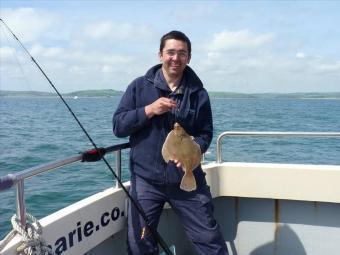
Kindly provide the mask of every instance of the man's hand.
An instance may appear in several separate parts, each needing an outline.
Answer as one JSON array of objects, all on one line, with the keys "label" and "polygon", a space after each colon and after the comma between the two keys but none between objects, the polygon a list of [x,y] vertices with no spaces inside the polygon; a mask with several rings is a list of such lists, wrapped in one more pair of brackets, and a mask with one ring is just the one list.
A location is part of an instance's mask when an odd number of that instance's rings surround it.
[{"label": "man's hand", "polygon": [[173,100],[165,97],[161,97],[152,103],[152,104],[145,106],[145,112],[148,118],[152,118],[155,115],[160,115],[171,110],[172,109],[176,107],[176,102]]},{"label": "man's hand", "polygon": [[173,160],[173,161],[178,169],[179,168],[181,168],[184,172],[184,169],[182,167],[182,163],[176,159]]}]

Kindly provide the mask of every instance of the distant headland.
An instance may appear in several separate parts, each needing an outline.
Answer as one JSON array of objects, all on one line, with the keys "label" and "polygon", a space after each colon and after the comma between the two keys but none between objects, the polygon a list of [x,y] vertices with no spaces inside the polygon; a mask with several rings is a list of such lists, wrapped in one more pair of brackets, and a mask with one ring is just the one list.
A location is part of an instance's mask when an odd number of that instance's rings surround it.
[{"label": "distant headland", "polygon": [[[209,91],[210,98],[215,98],[250,99],[261,99],[259,98],[266,99],[280,98],[293,99],[340,99],[340,92],[311,92],[289,93],[246,93],[224,92],[219,92]],[[68,93],[61,93],[65,97],[79,98],[84,97],[111,97],[122,96],[124,92],[111,89],[105,89],[101,90],[86,90],[76,91]],[[0,97],[58,97],[55,93],[51,92],[29,91],[16,91],[0,90]]]}]

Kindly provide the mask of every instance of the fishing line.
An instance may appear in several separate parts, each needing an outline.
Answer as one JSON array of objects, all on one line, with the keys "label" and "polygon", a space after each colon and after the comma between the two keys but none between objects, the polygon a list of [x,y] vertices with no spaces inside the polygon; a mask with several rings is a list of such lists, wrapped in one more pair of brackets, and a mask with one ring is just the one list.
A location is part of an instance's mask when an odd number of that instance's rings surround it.
[{"label": "fishing line", "polygon": [[98,147],[74,113],[68,104],[55,86],[33,57],[17,37],[14,33],[0,17],[0,21],[4,24],[7,29],[13,36],[18,42],[44,76],[67,108],[82,130],[95,149],[103,160],[125,193],[137,210],[142,217],[153,236],[162,248],[167,255],[173,255],[166,243],[157,231],[157,230],[152,227],[145,213],[138,203],[138,202],[134,200],[127,190],[123,184],[121,180],[114,171]]}]

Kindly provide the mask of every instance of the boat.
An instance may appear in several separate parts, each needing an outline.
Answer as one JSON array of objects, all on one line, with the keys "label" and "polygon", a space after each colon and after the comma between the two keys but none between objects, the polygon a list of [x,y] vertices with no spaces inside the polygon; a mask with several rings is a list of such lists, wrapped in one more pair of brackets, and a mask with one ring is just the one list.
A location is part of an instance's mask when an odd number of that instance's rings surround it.
[{"label": "boat", "polygon": [[[231,255],[324,255],[338,255],[340,239],[340,165],[326,165],[281,163],[233,162],[223,161],[222,156],[223,139],[237,137],[285,137],[289,138],[304,137],[310,139],[315,137],[340,138],[340,132],[239,132],[227,131],[220,134],[217,140],[215,161],[202,161],[202,166],[212,193],[216,219],[219,224]],[[39,237],[56,254],[74,255],[85,254],[97,255],[116,254],[126,254],[126,215],[128,199],[118,183],[115,187],[109,188],[79,201],[53,213],[39,220],[42,231]],[[24,194],[24,180],[81,160],[81,154],[53,162],[1,177],[0,182],[0,191],[16,185],[17,203],[17,217],[22,224],[26,223],[26,214]],[[168,245],[172,248],[173,254],[182,255],[195,254],[191,243],[187,240],[179,219],[167,203],[163,210],[158,231]],[[16,233],[9,239],[0,243],[0,255],[17,255],[16,251],[22,240],[20,234]],[[115,170],[118,177],[121,177],[121,151],[130,149],[128,142],[106,148],[107,153],[115,153],[116,163]],[[129,182],[123,182],[124,187],[129,188]]]}]

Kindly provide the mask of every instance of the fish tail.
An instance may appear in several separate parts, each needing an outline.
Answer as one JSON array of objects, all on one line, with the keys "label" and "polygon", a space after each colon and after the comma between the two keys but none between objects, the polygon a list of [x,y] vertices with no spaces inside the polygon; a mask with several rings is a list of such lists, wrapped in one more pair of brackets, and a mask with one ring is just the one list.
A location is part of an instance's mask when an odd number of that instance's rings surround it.
[{"label": "fish tail", "polygon": [[181,181],[180,188],[183,190],[188,192],[196,190],[197,187],[195,178],[192,172],[193,171],[185,171],[185,173]]}]

